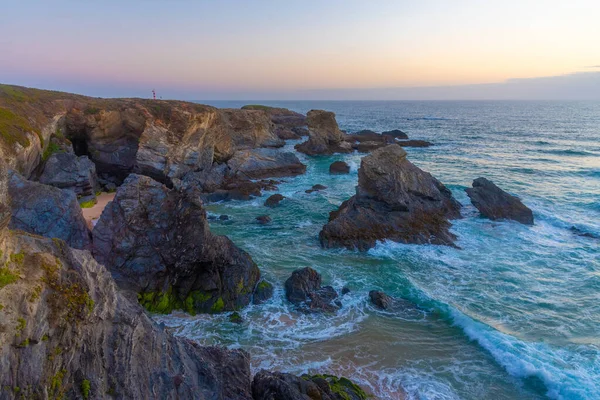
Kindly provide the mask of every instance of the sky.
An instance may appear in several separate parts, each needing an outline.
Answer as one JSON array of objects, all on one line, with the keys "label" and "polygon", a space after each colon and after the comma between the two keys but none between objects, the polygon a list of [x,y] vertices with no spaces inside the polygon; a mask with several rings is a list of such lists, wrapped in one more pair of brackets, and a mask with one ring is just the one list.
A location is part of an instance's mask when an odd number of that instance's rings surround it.
[{"label": "sky", "polygon": [[154,87],[160,97],[183,99],[321,99],[600,98],[600,0],[505,0],[501,1],[457,0],[318,0],[196,0],[60,1],[4,0],[0,17],[0,82],[107,97],[149,97]]}]

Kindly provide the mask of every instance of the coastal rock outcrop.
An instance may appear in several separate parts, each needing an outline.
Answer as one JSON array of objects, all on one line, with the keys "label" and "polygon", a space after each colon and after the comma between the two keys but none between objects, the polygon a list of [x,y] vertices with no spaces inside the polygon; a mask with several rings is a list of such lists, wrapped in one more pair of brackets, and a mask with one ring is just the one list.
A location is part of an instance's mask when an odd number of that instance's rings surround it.
[{"label": "coastal rock outcrop", "polygon": [[115,198],[105,209],[93,232],[93,255],[110,270],[119,286],[137,293],[140,302],[150,311],[168,313],[175,309],[182,309],[190,313],[236,310],[249,304],[254,289],[260,277],[260,272],[248,254],[237,247],[225,236],[215,236],[210,232],[203,206],[198,192],[190,190],[184,192],[172,190],[148,177],[131,174],[117,191]]},{"label": "coastal rock outcrop", "polygon": [[348,379],[341,377],[341,378],[330,375],[304,375],[300,377],[291,374],[278,372],[269,372],[261,369],[255,376],[252,385],[252,392],[254,400],[272,400],[276,399],[295,400],[307,400],[311,399],[328,400],[367,400],[368,396],[360,387]]},{"label": "coastal rock outcrop", "polygon": [[322,311],[329,312],[334,312],[341,308],[341,304],[337,298],[338,296],[335,290],[330,286],[321,286],[322,280],[321,275],[316,271],[309,267],[307,267],[294,271],[285,283],[286,299],[297,306],[301,311],[308,312]]},{"label": "coastal rock outcrop", "polygon": [[220,109],[219,111],[223,117],[227,126],[227,130],[236,149],[248,149],[264,147],[281,147],[286,143],[273,132],[274,128],[270,118],[266,113],[259,110],[243,109]]},{"label": "coastal rock outcrop", "polygon": [[405,151],[396,143],[376,150],[362,159],[356,195],[341,204],[338,210],[331,212],[329,222],[324,226],[319,235],[322,247],[339,247],[356,248],[363,250],[373,247],[378,240],[389,240],[405,243],[453,245],[455,237],[449,230],[451,225],[448,219],[460,218],[460,205],[453,197],[450,191],[439,181],[428,173],[423,171],[407,160]]},{"label": "coastal rock outcrop", "polygon": [[94,196],[98,188],[97,178],[95,165],[91,162],[87,156],[78,157],[73,153],[63,153],[54,153],[47,159],[42,173],[39,179],[40,183],[72,191],[78,196]]},{"label": "coastal rock outcrop", "polygon": [[230,170],[229,174],[240,178],[255,179],[260,179],[270,177],[274,177],[293,176],[303,174],[306,170],[306,166],[302,164],[296,155],[290,152],[284,152],[273,149],[261,148],[251,150],[237,151],[227,163]]},{"label": "coastal rock outcrop", "polygon": [[335,161],[330,165],[329,169],[329,173],[332,174],[348,174],[350,171],[350,167],[346,162],[342,161]]},{"label": "coastal rock outcrop", "polygon": [[408,139],[408,135],[404,132],[398,129],[392,129],[394,130],[386,131],[382,132],[381,135],[383,136],[387,136],[391,137],[395,139]]},{"label": "coastal rock outcrop", "polygon": [[242,110],[260,110],[266,113],[269,117],[274,125],[274,132],[279,138],[284,140],[293,139],[299,139],[303,136],[307,136],[308,132],[306,129],[306,116],[302,114],[284,108],[272,107],[260,105],[247,105],[242,107]]},{"label": "coastal rock outcrop", "polygon": [[474,180],[472,184],[473,188],[467,188],[466,191],[472,203],[480,212],[484,216],[492,220],[505,219],[509,219],[514,220],[523,224],[532,225],[534,222],[532,210],[524,205],[518,197],[509,194],[501,189],[492,182],[481,177]]},{"label": "coastal rock outcrop", "polygon": [[340,130],[336,121],[334,113],[321,110],[312,110],[307,113],[307,121],[309,133],[309,139],[305,142],[294,146],[298,151],[310,155],[322,155],[338,153],[350,153],[352,149],[351,145],[345,141],[345,134]]},{"label": "coastal rock outcrop", "polygon": [[283,195],[279,194],[273,194],[275,195],[271,195],[265,202],[264,205],[268,207],[273,207],[271,208],[278,206],[281,201],[286,198]]},{"label": "coastal rock outcrop", "polygon": [[11,199],[11,213],[10,228],[50,238],[57,238],[63,240],[71,247],[79,249],[87,249],[91,244],[91,235],[86,223],[74,192],[63,190],[50,186],[27,180],[15,171],[9,171],[8,191]]},{"label": "coastal rock outcrop", "polygon": [[132,301],[118,290],[109,272],[92,258],[90,252],[71,249],[64,242],[17,233],[7,237],[0,246],[3,278],[0,295],[0,398],[103,398],[107,397],[143,399],[154,398],[169,399],[186,398],[227,399],[252,400],[249,356],[244,351],[200,346],[194,341],[175,337],[150,319],[136,301]]}]

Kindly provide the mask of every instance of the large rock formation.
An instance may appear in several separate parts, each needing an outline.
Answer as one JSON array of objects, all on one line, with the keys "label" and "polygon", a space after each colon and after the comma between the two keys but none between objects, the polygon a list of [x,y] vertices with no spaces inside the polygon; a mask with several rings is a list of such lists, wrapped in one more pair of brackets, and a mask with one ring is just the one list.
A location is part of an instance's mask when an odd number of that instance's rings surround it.
[{"label": "large rock formation", "polygon": [[407,160],[405,151],[399,145],[393,144],[377,150],[362,159],[356,195],[343,203],[338,210],[331,212],[329,221],[323,228],[319,235],[322,246],[327,247],[341,246],[363,250],[373,247],[378,240],[391,240],[404,243],[427,243],[452,245],[455,237],[449,230],[451,225],[448,219],[460,218],[460,205],[444,185],[428,173],[423,171]]},{"label": "large rock formation", "polygon": [[303,174],[306,170],[306,166],[300,162],[298,158],[294,153],[288,152],[283,152],[273,149],[260,148],[251,150],[239,151],[234,154],[227,164],[230,170],[228,174],[244,179],[258,179],[272,177],[293,176]]},{"label": "large rock formation", "polygon": [[341,306],[336,291],[330,286],[321,286],[321,275],[316,271],[309,267],[307,267],[294,271],[285,283],[286,299],[298,307],[301,311],[310,312],[320,311],[333,312],[337,311]]},{"label": "large rock formation", "polygon": [[253,291],[260,277],[259,271],[249,255],[235,246],[227,237],[214,235],[210,232],[203,206],[197,191],[189,190],[185,192],[170,189],[148,177],[131,174],[118,190],[114,199],[105,209],[93,232],[94,257],[109,269],[121,287],[136,292],[141,303],[151,311],[167,313],[175,309],[182,309],[191,313],[236,310],[250,303]]},{"label": "large rock formation", "polygon": [[281,147],[286,143],[274,133],[274,127],[268,115],[264,112],[259,110],[240,109],[223,109],[219,110],[227,125],[227,130],[236,149],[246,149],[264,147]]},{"label": "large rock formation", "polygon": [[306,129],[306,117],[302,114],[283,108],[271,107],[260,105],[247,105],[241,108],[244,110],[260,110],[266,113],[269,117],[274,125],[274,133],[280,138],[285,140],[292,139],[299,139],[303,136],[309,135]]},{"label": "large rock formation", "polygon": [[340,378],[330,375],[316,375],[312,376],[306,375],[299,377],[291,374],[261,370],[255,376],[252,385],[252,392],[254,400],[309,400],[313,399],[326,400],[366,400],[370,397],[357,385],[345,377]]},{"label": "large rock formation", "polygon": [[298,151],[310,155],[321,155],[339,153],[348,153],[352,151],[350,143],[345,142],[345,136],[340,130],[336,121],[334,113],[321,110],[312,110],[307,113],[307,121],[309,132],[309,139],[305,142],[294,146]]},{"label": "large rock formation", "polygon": [[10,221],[10,229],[16,229],[50,238],[57,238],[63,240],[71,247],[79,249],[84,249],[89,247],[91,243],[91,236],[74,192],[63,190],[50,186],[26,180],[18,173],[10,171],[8,189],[11,199],[11,209],[12,217]]},{"label": "large rock formation", "polygon": [[70,249],[63,241],[38,238],[21,234],[7,236],[1,247],[2,279],[0,294],[0,398],[133,398],[137,399],[156,398],[251,399],[251,380],[248,355],[239,349],[231,351],[213,347],[201,347],[195,342],[173,336],[147,317],[142,308],[119,292],[110,273],[93,259],[90,252]]},{"label": "large rock formation", "polygon": [[523,224],[532,225],[534,221],[531,209],[524,205],[519,198],[511,195],[501,189],[492,182],[481,177],[474,180],[472,184],[473,188],[467,188],[466,191],[473,204],[480,212],[484,216],[492,220],[505,219],[511,219],[519,222]]},{"label": "large rock formation", "polygon": [[94,196],[98,186],[95,165],[91,162],[87,156],[78,157],[73,153],[55,153],[50,156],[46,162],[42,173],[39,179],[41,183],[52,186],[73,191],[77,196]]}]

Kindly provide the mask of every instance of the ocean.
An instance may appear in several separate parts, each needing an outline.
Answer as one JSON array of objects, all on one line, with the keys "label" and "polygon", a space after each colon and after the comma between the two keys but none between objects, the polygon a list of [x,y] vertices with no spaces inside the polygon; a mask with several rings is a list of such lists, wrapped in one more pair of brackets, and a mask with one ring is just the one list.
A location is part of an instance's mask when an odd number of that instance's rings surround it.
[{"label": "ocean", "polygon": [[[328,373],[351,377],[381,399],[398,399],[405,390],[408,399],[600,399],[600,163],[600,102],[427,101],[369,102],[288,101],[228,102],[203,102],[220,107],[238,107],[250,103],[284,107],[303,113],[313,108],[334,111],[341,129],[349,131],[402,129],[412,138],[434,142],[430,148],[407,148],[409,160],[442,181],[463,205],[463,219],[454,221],[451,231],[457,235],[460,249],[442,246],[381,243],[366,253],[342,249],[322,250],[317,237],[330,212],[355,193],[361,154],[316,157],[298,156],[308,167],[305,175],[285,179],[277,191],[288,198],[275,210],[262,206],[266,197],[206,206],[211,215],[227,214],[231,220],[211,222],[213,232],[229,236],[236,244],[250,253],[266,279],[275,285],[275,296],[265,304],[249,307],[240,312],[245,321],[241,326],[228,321],[228,314],[191,317],[181,313],[155,317],[182,335],[206,344],[246,349],[252,356],[253,371],[263,368],[294,373]],[[286,301],[282,286],[293,270],[310,265],[322,274],[324,283],[339,289],[346,286],[352,291],[342,297],[343,308],[335,315],[298,314]],[[463,191],[479,176],[487,177],[507,191],[520,197],[534,212],[535,226],[482,219]],[[416,308],[394,313],[376,310],[368,301],[368,291],[375,289],[409,300]],[[328,166],[335,160],[344,160],[352,166],[350,175],[328,175]],[[265,227],[254,223],[255,216],[269,214],[274,221]],[[322,192],[304,193],[315,183],[329,187]],[[293,141],[282,150],[293,150]]]}]

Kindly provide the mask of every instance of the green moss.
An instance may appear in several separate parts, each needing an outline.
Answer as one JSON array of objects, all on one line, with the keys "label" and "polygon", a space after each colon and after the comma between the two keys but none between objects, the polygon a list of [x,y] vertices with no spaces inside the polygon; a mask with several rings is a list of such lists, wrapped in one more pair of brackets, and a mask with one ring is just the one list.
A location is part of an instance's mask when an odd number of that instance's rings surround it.
[{"label": "green moss", "polygon": [[53,154],[55,153],[62,152],[62,151],[58,144],[54,143],[55,142],[50,142],[48,146],[42,155],[42,160],[45,161]]},{"label": "green moss", "polygon": [[22,332],[25,328],[26,326],[26,321],[24,318],[20,317],[17,319],[17,323],[15,336],[20,336]]},{"label": "green moss", "polygon": [[62,399],[64,395],[63,384],[64,377],[67,371],[64,369],[60,369],[52,378],[50,383],[49,394],[50,399]]},{"label": "green moss", "polygon": [[18,347],[24,348],[29,346],[30,342],[29,338],[26,339],[19,344]]},{"label": "green moss", "polygon": [[18,265],[22,265],[24,260],[25,253],[22,251],[21,252],[12,254],[10,256],[10,261]]},{"label": "green moss", "polygon": [[0,304],[0,311],[4,309],[4,305]]},{"label": "green moss", "polygon": [[212,299],[212,295],[208,292],[197,290],[189,293],[184,302],[184,310],[190,314],[195,315],[199,310],[207,309],[207,303]]},{"label": "green moss", "polygon": [[272,284],[264,280],[263,280],[259,282],[256,289],[262,291],[270,289],[272,286]]},{"label": "green moss", "polygon": [[241,316],[238,312],[234,312],[229,316],[229,320],[230,322],[239,324],[243,322],[243,318]]},{"label": "green moss", "polygon": [[15,282],[19,279],[19,276],[15,274],[10,270],[7,268],[2,267],[4,268],[0,268],[0,289],[6,286]]},{"label": "green moss", "polygon": [[49,340],[49,336],[48,334],[44,334],[41,339],[41,341],[43,341],[44,342]]},{"label": "green moss", "polygon": [[172,288],[169,288],[167,292],[143,292],[138,294],[138,300],[142,306],[152,313],[168,314],[175,310],[184,308],[182,303],[173,292]]},{"label": "green moss", "polygon": [[367,400],[369,396],[364,391],[361,387],[344,377],[335,377],[337,376],[322,374],[324,375],[302,375],[303,379],[312,381],[317,380],[323,380],[327,382],[332,392],[338,395],[345,400],[352,400],[353,398],[357,398],[361,400]]},{"label": "green moss", "polygon": [[224,302],[222,298],[220,296],[216,302],[215,302],[211,308],[211,313],[218,313],[223,311],[224,307]]},{"label": "green moss", "polygon": [[12,388],[12,389],[14,393],[19,393],[20,391],[20,387],[16,386]]},{"label": "green moss", "polygon": [[90,381],[86,379],[84,379],[81,384],[81,389],[82,395],[84,399],[88,399],[90,394],[91,386]]},{"label": "green moss", "polygon": [[93,199],[86,201],[81,202],[80,205],[81,208],[91,208],[97,204],[97,199],[94,197]]},{"label": "green moss", "polygon": [[29,147],[31,143],[27,136],[27,132],[35,132],[39,137],[40,133],[29,124],[28,120],[20,116],[5,108],[0,108],[0,136],[7,145],[11,146],[17,143],[24,147]]},{"label": "green moss", "polygon": [[94,300],[90,297],[89,298],[89,293],[86,300],[86,305],[89,314],[92,314],[95,304]]}]

